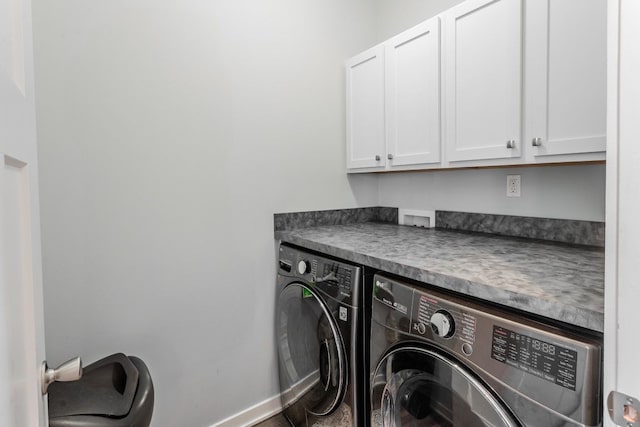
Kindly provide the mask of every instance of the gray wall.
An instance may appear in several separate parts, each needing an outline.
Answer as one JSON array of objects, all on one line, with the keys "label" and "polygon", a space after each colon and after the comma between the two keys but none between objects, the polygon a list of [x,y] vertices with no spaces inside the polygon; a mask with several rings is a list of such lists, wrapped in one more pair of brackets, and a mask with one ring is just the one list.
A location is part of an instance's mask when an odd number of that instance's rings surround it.
[{"label": "gray wall", "polygon": [[[471,212],[598,221],[605,221],[605,165],[576,165],[574,166],[556,166],[496,169],[479,169],[391,174],[379,177],[379,201],[381,205],[411,209],[434,210],[449,210]],[[506,175],[521,174],[521,198],[506,198]]]},{"label": "gray wall", "polygon": [[41,193],[47,354],[52,365],[79,354],[88,362],[117,351],[140,356],[149,364],[157,388],[154,427],[208,426],[278,393],[273,333],[275,260],[272,217],[274,212],[340,208],[377,204],[376,177],[345,175],[343,60],[368,46],[374,37],[373,12],[369,1],[223,0],[213,2],[164,0],[60,1],[33,0]]},{"label": "gray wall", "polygon": [[462,2],[464,0],[372,0],[375,5],[376,43],[383,41],[409,28]]},{"label": "gray wall", "polygon": [[523,175],[522,199],[505,198],[505,169],[348,176],[344,173],[344,59],[454,4],[459,1],[388,0],[326,1],[277,0],[268,2],[245,0],[194,1],[150,0],[95,2],[33,0],[47,352],[51,365],[79,353],[88,362],[115,351],[139,355],[149,363],[156,385],[157,397],[154,426],[207,426],[276,394],[277,390],[272,324],[274,304],[274,246],[271,215],[275,212],[339,208],[380,204],[410,208],[433,208],[591,219],[604,218],[604,167],[585,166],[515,170]]}]

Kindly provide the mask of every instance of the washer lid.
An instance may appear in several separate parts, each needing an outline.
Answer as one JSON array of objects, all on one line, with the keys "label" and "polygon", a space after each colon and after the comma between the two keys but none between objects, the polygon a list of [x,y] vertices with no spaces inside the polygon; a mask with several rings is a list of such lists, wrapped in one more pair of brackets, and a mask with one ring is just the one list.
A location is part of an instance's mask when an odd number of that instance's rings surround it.
[{"label": "washer lid", "polygon": [[304,284],[295,282],[286,286],[282,291],[279,298],[277,324],[280,384],[285,407],[300,401],[309,413],[320,416],[328,415],[336,409],[342,401],[347,381],[346,362],[344,347],[334,316],[315,289]]},{"label": "washer lid", "polygon": [[373,377],[372,388],[372,412],[375,425],[387,427],[414,426],[423,426],[456,427],[460,426],[489,427],[517,427],[522,426],[500,400],[469,371],[448,356],[427,348],[413,347],[397,348],[385,356],[378,365]]}]

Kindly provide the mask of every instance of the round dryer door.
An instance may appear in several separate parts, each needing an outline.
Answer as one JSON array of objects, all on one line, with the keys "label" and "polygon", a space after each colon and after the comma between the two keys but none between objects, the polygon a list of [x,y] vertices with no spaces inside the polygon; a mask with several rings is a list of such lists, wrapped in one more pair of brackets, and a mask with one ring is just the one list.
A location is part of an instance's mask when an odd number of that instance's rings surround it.
[{"label": "round dryer door", "polygon": [[491,391],[466,369],[457,362],[434,350],[415,347],[403,347],[395,350],[386,355],[378,365],[375,374],[372,378],[372,426],[377,427],[423,426],[434,427],[520,427],[521,425]]},{"label": "round dryer door", "polygon": [[284,405],[302,404],[306,410],[315,415],[322,416],[330,414],[338,407],[343,398],[347,379],[344,345],[334,318],[321,296],[316,290],[301,283],[291,283],[282,290],[279,300],[277,324],[280,382]]}]

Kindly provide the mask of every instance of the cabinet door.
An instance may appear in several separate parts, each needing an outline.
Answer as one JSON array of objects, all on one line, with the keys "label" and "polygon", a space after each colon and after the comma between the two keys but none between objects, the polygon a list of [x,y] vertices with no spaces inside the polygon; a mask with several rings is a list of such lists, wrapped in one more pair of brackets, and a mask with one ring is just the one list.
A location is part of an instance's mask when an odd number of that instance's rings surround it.
[{"label": "cabinet door", "polygon": [[441,130],[440,115],[440,19],[436,17],[406,31],[385,43],[386,116],[388,160],[391,166],[440,163]]},{"label": "cabinet door", "polygon": [[606,40],[607,0],[537,0],[527,2],[525,91],[525,140],[531,161],[553,161],[552,155],[605,152],[606,114]]},{"label": "cabinet door", "polygon": [[364,52],[346,61],[346,85],[347,169],[380,167],[384,169],[386,157],[385,153],[384,96],[384,47],[381,45]]},{"label": "cabinet door", "polygon": [[447,158],[451,162],[471,160],[515,158],[514,162],[520,162],[521,148],[521,98],[522,50],[522,0],[469,0],[449,10],[443,15],[445,39],[445,123],[445,142]]}]

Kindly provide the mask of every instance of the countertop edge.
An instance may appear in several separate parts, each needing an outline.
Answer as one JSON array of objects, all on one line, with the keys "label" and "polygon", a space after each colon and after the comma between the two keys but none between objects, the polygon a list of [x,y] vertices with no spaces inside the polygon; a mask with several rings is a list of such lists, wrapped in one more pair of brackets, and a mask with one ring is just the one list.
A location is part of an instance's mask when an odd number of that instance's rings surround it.
[{"label": "countertop edge", "polygon": [[278,240],[300,246],[372,268],[414,280],[437,287],[473,297],[490,301],[505,306],[550,319],[555,322],[562,322],[602,333],[604,329],[604,314],[596,311],[567,305],[547,300],[537,299],[533,307],[530,298],[511,291],[498,288],[481,283],[459,278],[454,276],[431,271],[427,269],[414,267],[391,260],[356,252],[347,248],[340,247],[325,243],[321,243],[294,235],[293,231],[276,231],[273,236]]}]

